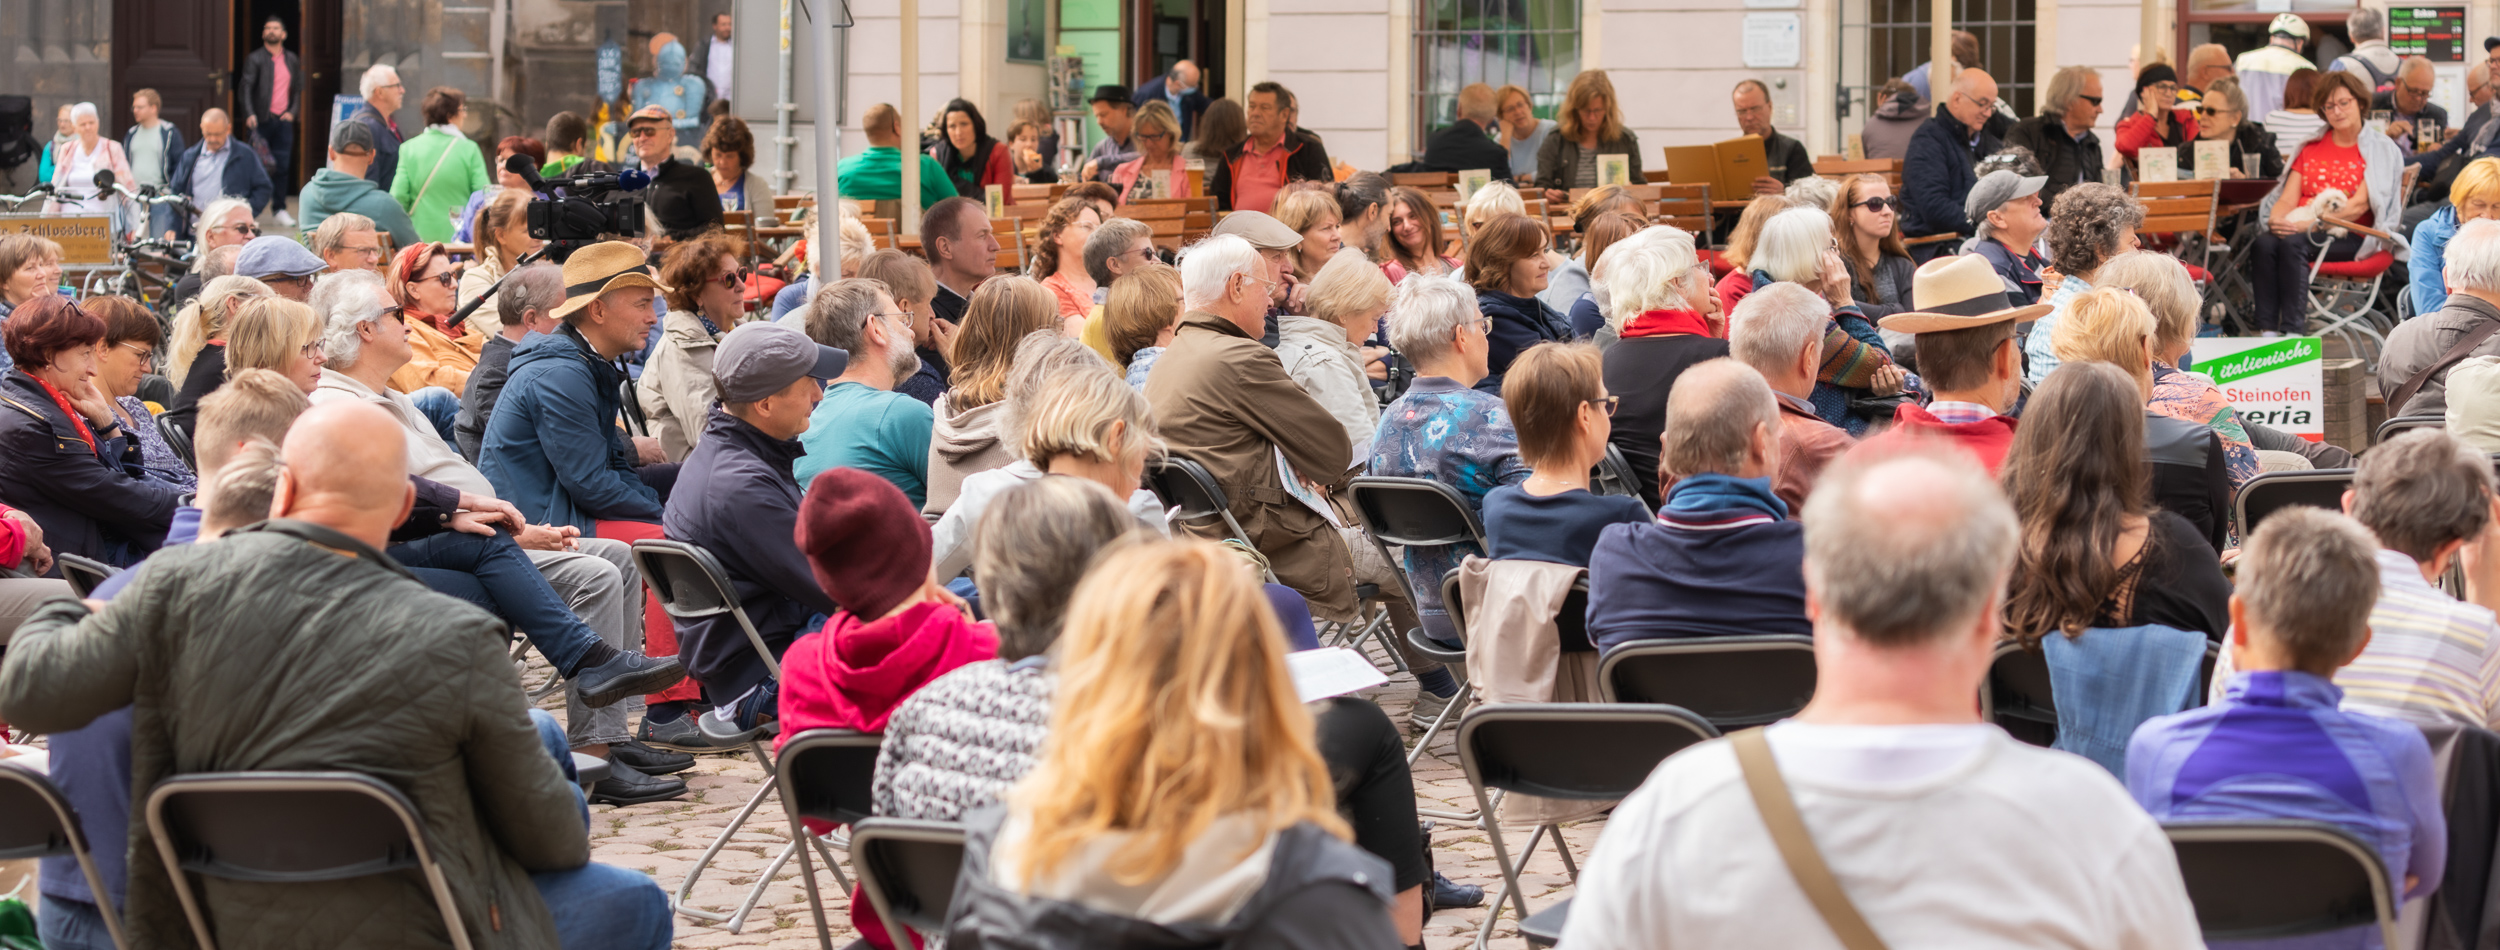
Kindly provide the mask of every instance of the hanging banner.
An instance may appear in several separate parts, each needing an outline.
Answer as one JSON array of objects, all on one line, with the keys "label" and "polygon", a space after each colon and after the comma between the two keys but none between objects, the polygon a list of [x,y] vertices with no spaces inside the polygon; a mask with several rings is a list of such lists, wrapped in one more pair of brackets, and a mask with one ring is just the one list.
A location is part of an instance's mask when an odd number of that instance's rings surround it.
[{"label": "hanging banner", "polygon": [[2221,391],[2243,422],[2260,424],[2314,441],[2323,441],[2323,347],[2317,337],[2213,337],[2193,341],[2194,370],[2207,376]]}]

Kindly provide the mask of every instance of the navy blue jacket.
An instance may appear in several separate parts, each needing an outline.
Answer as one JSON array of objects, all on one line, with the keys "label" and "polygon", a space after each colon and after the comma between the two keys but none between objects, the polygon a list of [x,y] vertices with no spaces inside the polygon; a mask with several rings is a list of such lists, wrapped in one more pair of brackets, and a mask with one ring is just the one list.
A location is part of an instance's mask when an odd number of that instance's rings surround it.
[{"label": "navy blue jacket", "polygon": [[[248,199],[255,216],[265,211],[275,195],[274,185],[261,165],[254,149],[240,138],[229,137],[227,149],[231,152],[224,166],[220,190],[223,195]],[[200,142],[192,144],[181,153],[169,178],[169,187],[176,193],[188,195],[193,191],[193,169],[206,143]]]},{"label": "navy blue jacket", "polygon": [[1488,321],[1489,373],[1472,388],[1498,396],[1507,368],[1521,353],[1542,342],[1575,340],[1568,320],[1536,297],[1516,297],[1502,292],[1479,290],[1479,308]]},{"label": "navy blue jacket", "polygon": [[[838,606],[819,586],[809,563],[796,546],[795,530],[802,490],[793,473],[794,461],[807,451],[799,441],[776,439],[714,404],[708,412],[702,437],[685,459],[662,521],[667,538],[705,547],[722,563],[748,616],[770,647],[779,654],[816,615],[830,616]],[[769,675],[734,618],[725,615],[677,622],[681,661],[716,702],[737,696]]]},{"label": "navy blue jacket", "polygon": [[[1178,117],[1183,139],[1194,139],[1196,121],[1212,103],[1202,88],[1183,95]],[[1163,101],[1169,105],[1166,76],[1158,75],[1140,86],[1131,98],[1135,105],[1141,108],[1148,102]]]},{"label": "navy blue jacket", "polygon": [[376,143],[376,154],[364,176],[367,180],[377,182],[386,192],[391,186],[398,164],[402,138],[375,108],[368,104],[352,115],[350,121],[362,122],[371,129]]},{"label": "navy blue jacket", "polygon": [[0,376],[0,503],[27,512],[42,528],[45,542],[56,552],[79,555],[126,567],[162,545],[183,487],[145,476],[139,444],[131,433],[118,429],[102,434],[102,446],[91,445],[37,381],[18,369]]},{"label": "navy blue jacket", "polygon": [[617,424],[621,411],[621,377],[613,365],[599,359],[571,327],[532,337],[514,349],[506,381],[486,426],[478,464],[501,498],[515,505],[533,523],[575,526],[586,536],[594,536],[597,520],[661,521],[662,509],[659,494],[636,474],[634,450]]},{"label": "navy blue jacket", "polygon": [[1753,634],[1812,634],[1804,609],[1802,524],[1796,521],[1756,518],[1738,518],[1739,526],[1684,527],[1663,512],[1654,523],[1613,525],[1602,531],[1592,556],[1587,621],[1591,642],[1602,651],[1633,640]]},{"label": "navy blue jacket", "polygon": [[2000,140],[1982,130],[1974,146],[1969,129],[1942,109],[1913,132],[1903,168],[1904,205],[1901,223],[1903,234],[1913,237],[1948,233],[1968,235],[1975,231],[1965,212],[1965,200],[1977,180],[1974,163],[2002,148]]},{"label": "navy blue jacket", "polygon": [[1491,137],[1484,127],[1464,118],[1433,132],[1426,144],[1422,161],[1431,170],[1456,172],[1477,169],[1489,169],[1493,180],[1504,181],[1510,179],[1509,152]]}]

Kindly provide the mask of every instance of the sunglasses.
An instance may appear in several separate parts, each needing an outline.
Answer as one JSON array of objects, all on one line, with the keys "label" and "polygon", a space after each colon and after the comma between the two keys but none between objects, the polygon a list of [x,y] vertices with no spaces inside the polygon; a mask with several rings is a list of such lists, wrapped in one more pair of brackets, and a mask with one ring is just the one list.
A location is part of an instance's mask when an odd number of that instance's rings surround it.
[{"label": "sunglasses", "polygon": [[448,290],[456,286],[457,278],[451,272],[447,271],[440,274],[428,277],[421,277],[413,279],[410,283],[415,284],[432,282],[437,283]]},{"label": "sunglasses", "polygon": [[1879,213],[1887,210],[1898,210],[1901,206],[1901,200],[1895,196],[1871,197],[1852,206],[1875,213]]},{"label": "sunglasses", "polygon": [[725,288],[735,290],[743,290],[748,276],[744,269],[723,272],[720,282]]},{"label": "sunglasses", "polygon": [[2103,102],[2103,96],[2092,96],[2080,95],[2077,97],[2089,103],[2095,107],[2100,107]]},{"label": "sunglasses", "polygon": [[2227,114],[2236,114],[2233,110],[2206,105],[2198,106],[2197,113],[2201,116],[2210,117]]},{"label": "sunglasses", "polygon": [[257,236],[262,233],[260,228],[254,223],[243,223],[239,224],[222,225],[211,230],[231,230],[241,233]]}]

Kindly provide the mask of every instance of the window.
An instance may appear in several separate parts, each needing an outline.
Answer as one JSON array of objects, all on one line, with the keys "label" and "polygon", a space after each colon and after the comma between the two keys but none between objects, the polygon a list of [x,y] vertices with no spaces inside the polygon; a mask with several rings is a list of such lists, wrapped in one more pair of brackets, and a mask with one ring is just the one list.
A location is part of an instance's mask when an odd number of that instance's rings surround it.
[{"label": "window", "polygon": [[[1979,38],[1981,64],[1998,82],[1999,96],[2020,117],[2034,114],[2035,0],[1953,0],[1954,26]],[[1868,0],[1868,80],[1870,87],[1879,87],[1887,80],[1904,75],[1930,59],[1931,5],[1925,0]],[[1944,82],[1930,85],[1941,96]]]},{"label": "window", "polygon": [[1537,115],[1550,118],[1580,68],[1580,0],[1421,0],[1415,27],[1415,82],[1412,141],[1418,154],[1431,130],[1450,123],[1457,91],[1467,85],[1481,81],[1496,88],[1512,83],[1528,90]]}]

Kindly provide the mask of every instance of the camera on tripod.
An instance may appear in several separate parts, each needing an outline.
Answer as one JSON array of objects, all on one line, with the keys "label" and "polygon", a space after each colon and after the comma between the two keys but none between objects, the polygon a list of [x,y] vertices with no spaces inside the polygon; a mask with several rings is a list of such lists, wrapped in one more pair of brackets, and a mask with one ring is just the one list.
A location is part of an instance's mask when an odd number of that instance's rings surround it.
[{"label": "camera on tripod", "polygon": [[644,227],[644,201],[638,192],[650,184],[650,174],[631,168],[615,173],[597,173],[543,180],[531,158],[517,154],[506,159],[505,169],[522,178],[537,196],[527,205],[527,231],[534,238],[547,242],[546,256],[562,263],[572,251],[605,240],[628,239],[642,235]]}]

